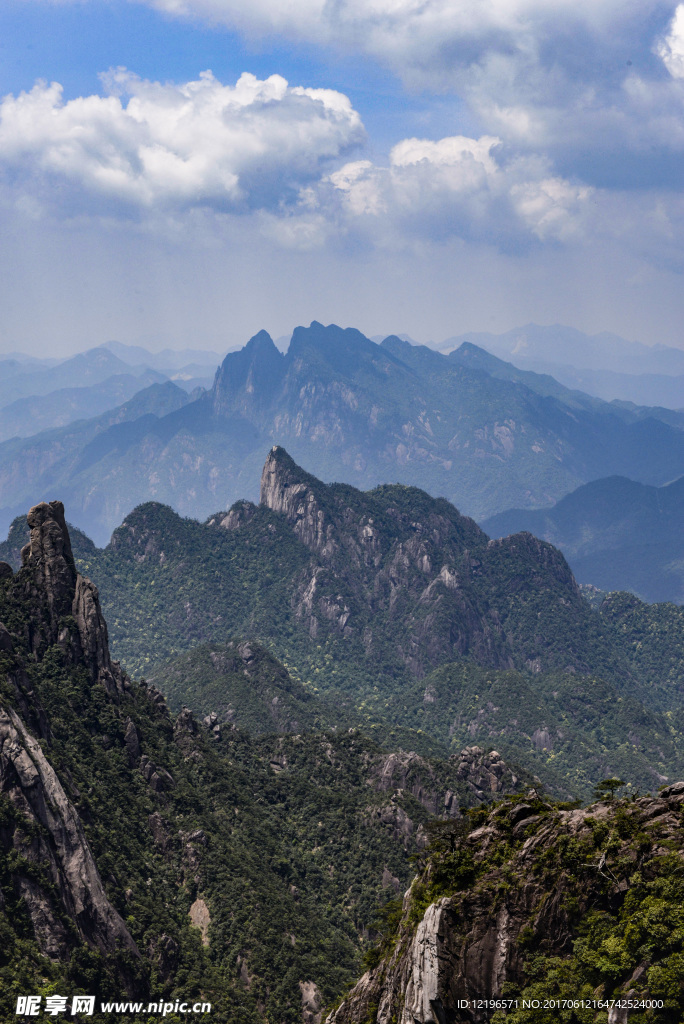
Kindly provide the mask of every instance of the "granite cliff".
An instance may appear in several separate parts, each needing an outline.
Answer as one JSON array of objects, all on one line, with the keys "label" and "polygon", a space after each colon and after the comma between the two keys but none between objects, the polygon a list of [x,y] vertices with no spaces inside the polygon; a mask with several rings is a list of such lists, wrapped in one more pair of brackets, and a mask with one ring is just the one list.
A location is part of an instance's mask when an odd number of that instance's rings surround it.
[{"label": "granite cliff", "polygon": [[[684,781],[663,789],[657,798],[646,797],[568,809],[543,802],[535,792],[498,804],[494,810],[471,812],[469,826],[443,829],[427,853],[427,865],[405,894],[401,910],[368,961],[370,968],[328,1019],[328,1024],[483,1024],[487,1022],[606,1021],[680,1021],[684,1005],[684,931],[681,898],[684,893],[684,839],[682,832]],[[658,999],[656,1014],[638,1004]]]},{"label": "granite cliff", "polygon": [[[17,992],[92,993],[100,999],[195,999],[213,1003],[212,1019],[222,1024],[239,1018],[251,1024],[270,1019],[315,1024],[323,1005],[331,1002],[351,983],[372,930],[376,908],[408,884],[412,858],[426,845],[428,824],[440,813],[457,819],[461,807],[525,788],[524,776],[478,748],[441,762],[398,750],[383,750],[356,729],[253,737],[210,714],[201,722],[186,707],[174,718],[159,690],[145,681],[133,681],[110,656],[107,630],[95,585],[77,571],[62,504],[52,501],[33,507],[28,516],[29,536],[18,572],[2,562],[0,568],[0,1019],[14,1019]],[[287,672],[263,649],[240,640],[217,651],[222,666],[271,693],[288,692]],[[137,1024],[149,1019],[145,1012],[128,1016]]]},{"label": "granite cliff", "polygon": [[[312,557],[294,582],[292,600],[296,617],[312,638],[331,634],[360,641],[367,657],[373,657],[392,635],[396,653],[412,674],[419,676],[440,664],[464,657],[500,669],[535,664],[537,670],[570,664],[586,672],[591,657],[585,645],[591,634],[592,619],[564,558],[555,548],[525,533],[494,541],[444,499],[433,499],[415,488],[385,485],[365,494],[345,485],[325,485],[300,469],[282,448],[274,447],[266,458],[261,481],[261,505],[283,516]],[[538,641],[552,629],[560,643],[551,650]],[[524,619],[536,618],[534,632],[526,634]]]}]

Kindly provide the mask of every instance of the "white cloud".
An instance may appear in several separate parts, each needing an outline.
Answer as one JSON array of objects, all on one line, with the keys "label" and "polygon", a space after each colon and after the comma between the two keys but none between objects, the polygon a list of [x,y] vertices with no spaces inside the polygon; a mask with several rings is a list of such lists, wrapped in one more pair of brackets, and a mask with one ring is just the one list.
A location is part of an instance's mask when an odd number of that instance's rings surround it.
[{"label": "white cloud", "polygon": [[520,47],[528,46],[543,28],[555,24],[563,32],[570,25],[581,26],[592,33],[609,31],[614,22],[654,9],[668,9],[667,0],[515,0],[338,0],[334,3],[324,0],[256,0],[248,5],[239,0],[140,0],[171,15],[200,18],[254,33],[287,34],[317,41],[351,43],[377,54],[420,57],[446,48],[456,40],[477,39],[497,35],[502,49],[514,38]]},{"label": "white cloud", "polygon": [[[288,0],[254,0],[249,5],[240,0],[136,0],[172,16],[198,19],[229,27],[252,37],[287,37],[371,56],[386,65],[412,87],[456,94],[468,103],[483,133],[498,135],[521,152],[545,152],[563,174],[587,175],[603,183],[613,164],[616,183],[621,172],[615,153],[652,154],[655,146],[665,154],[681,152],[684,132],[684,100],[679,79],[684,76],[684,5],[672,0]],[[652,116],[645,120],[635,81],[648,93]],[[662,64],[653,57],[654,47],[672,76],[662,81]]]},{"label": "white cloud", "polygon": [[80,211],[103,199],[142,209],[205,206],[226,210],[276,207],[294,199],[304,183],[317,179],[328,162],[348,152],[365,138],[361,119],[346,96],[332,90],[293,88],[278,74],[263,81],[244,73],[234,86],[223,85],[207,71],[196,81],[175,85],[143,81],[122,69],[102,76],[109,95],[94,95],[63,102],[61,85],[39,83],[29,92],[5,97],[0,103],[0,166],[8,186],[21,196],[38,196],[50,204],[74,202]]},{"label": "white cloud", "polygon": [[684,4],[680,4],[676,9],[668,34],[656,47],[656,52],[660,57],[673,78],[678,79],[684,78]]},{"label": "white cloud", "polygon": [[[168,15],[225,26],[251,37],[289,38],[363,54],[382,62],[412,87],[456,94],[470,106],[480,132],[499,136],[518,151],[546,153],[562,175],[586,177],[596,184],[624,178],[624,157],[633,160],[631,188],[643,177],[643,187],[650,187],[653,171],[640,166],[638,158],[646,153],[654,166],[661,151],[666,158],[684,150],[684,5],[676,0],[286,0],[134,0],[148,5]],[[649,116],[644,117],[644,96],[648,96]],[[663,78],[663,62],[670,74]]]},{"label": "white cloud", "polygon": [[319,193],[322,205],[337,198],[348,218],[357,228],[375,220],[375,231],[396,245],[397,235],[413,238],[442,239],[453,236],[478,241],[487,241],[505,249],[527,246],[532,240],[565,241],[581,236],[592,189],[552,175],[546,161],[520,157],[506,163],[497,159],[502,140],[487,135],[478,139],[456,136],[434,141],[414,138],[403,140],[392,149],[388,168],[379,167],[366,160],[348,163],[326,179],[333,193],[322,188]]}]

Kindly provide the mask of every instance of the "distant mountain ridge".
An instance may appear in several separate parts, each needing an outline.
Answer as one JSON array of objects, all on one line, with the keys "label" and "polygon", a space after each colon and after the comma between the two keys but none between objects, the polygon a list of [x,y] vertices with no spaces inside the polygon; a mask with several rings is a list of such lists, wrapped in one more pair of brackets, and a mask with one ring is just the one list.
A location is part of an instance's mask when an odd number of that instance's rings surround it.
[{"label": "distant mountain ridge", "polygon": [[465,342],[469,342],[484,348],[501,358],[516,363],[526,361],[533,370],[532,361],[540,360],[573,367],[636,374],[684,375],[684,350],[659,344],[650,345],[628,340],[610,332],[605,332],[589,335],[577,329],[557,324],[546,326],[531,323],[497,335],[486,332],[471,332],[450,338],[438,345],[441,351],[452,351]]},{"label": "distant mountain ridge", "polygon": [[512,509],[482,522],[483,529],[495,537],[528,530],[562,550],[580,582],[591,583],[603,590],[630,590],[646,601],[673,601],[684,605],[684,477],[660,488],[644,485],[622,477],[613,477],[587,483],[562,499],[550,509],[536,510]]},{"label": "distant mountain ridge", "polygon": [[121,405],[146,388],[155,383],[161,383],[168,378],[154,370],[147,370],[138,376],[129,373],[115,374],[93,385],[62,388],[42,395],[31,395],[16,400],[0,409],[0,441],[16,437],[29,437],[48,429],[60,428],[80,419],[89,419],[101,415],[103,411]]},{"label": "distant mountain ridge", "polygon": [[18,504],[37,500],[48,486],[68,497],[72,518],[102,544],[130,507],[151,499],[170,504],[183,514],[201,518],[241,497],[256,499],[264,447],[284,444],[298,462],[323,480],[343,480],[364,490],[389,479],[444,495],[466,513],[480,519],[513,506],[547,506],[588,480],[612,474],[625,474],[657,486],[684,474],[684,415],[609,404],[563,387],[551,378],[525,373],[469,345],[448,357],[390,336],[379,346],[357,331],[316,323],[295,329],[286,355],[279,351],[266,331],[255,335],[242,350],[228,354],[219,368],[211,391],[155,419],[142,419],[123,429],[112,425],[106,439],[97,420],[88,439],[88,427],[67,433],[54,432],[21,444],[0,445],[0,525],[8,525]]},{"label": "distant mountain ridge", "polygon": [[660,344],[650,345],[630,341],[608,332],[588,335],[578,330],[560,325],[544,326],[529,324],[498,335],[484,332],[474,332],[449,338],[438,346],[440,351],[453,351],[464,344],[473,344],[522,369],[550,375],[569,388],[579,389],[607,401],[616,400],[630,401],[637,404],[678,409],[684,409],[684,349],[671,348]]}]

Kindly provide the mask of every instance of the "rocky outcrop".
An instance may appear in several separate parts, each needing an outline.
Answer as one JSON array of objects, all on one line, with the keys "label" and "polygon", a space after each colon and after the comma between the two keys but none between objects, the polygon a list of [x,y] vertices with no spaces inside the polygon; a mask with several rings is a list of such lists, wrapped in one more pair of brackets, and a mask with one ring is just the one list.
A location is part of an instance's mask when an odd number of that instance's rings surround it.
[{"label": "rocky outcrop", "polygon": [[[5,848],[13,850],[31,864],[42,867],[54,889],[40,885],[19,867],[14,880],[24,897],[38,943],[47,956],[62,957],[70,942],[61,919],[65,912],[73,921],[82,939],[105,953],[113,953],[122,945],[137,956],[137,948],[124,922],[108,900],[78,815],[37,741],[31,736],[16,713],[12,709],[0,711],[0,791],[15,811],[12,828],[5,824],[0,830]],[[53,894],[56,890],[61,905],[56,905]]]},{"label": "rocky outcrop", "polygon": [[320,1024],[321,1016],[321,998],[320,993],[315,983],[311,981],[299,981],[299,987],[301,992],[302,1002],[302,1016],[303,1024]]},{"label": "rocky outcrop", "polygon": [[101,683],[110,695],[121,694],[127,682],[118,664],[110,658],[107,628],[100,606],[98,591],[94,584],[77,572],[62,503],[57,501],[35,505],[28,513],[27,520],[30,530],[30,540],[22,550],[22,568],[14,584],[20,588],[32,611],[29,626],[29,641],[34,654],[39,655],[50,645],[57,643],[68,649],[72,662],[85,662],[93,682]]},{"label": "rocky outcrop", "polygon": [[[526,955],[565,959],[572,956],[579,923],[588,912],[601,913],[603,922],[620,920],[617,914],[629,890],[640,896],[645,882],[652,878],[658,894],[665,857],[684,859],[680,817],[684,808],[684,781],[662,790],[658,799],[644,798],[571,810],[556,809],[538,799],[497,805],[484,824],[459,839],[461,874],[454,872],[449,883],[449,854],[432,854],[424,874],[416,879],[404,898],[404,915],[399,931],[377,966],[365,974],[338,1008],[329,1015],[327,1024],[361,1024],[371,1018],[379,1024],[487,1024],[495,1010],[477,1001],[517,998],[529,980]],[[607,965],[603,982],[596,988],[601,967],[594,967],[593,998],[649,998],[648,974],[637,953],[630,959],[625,946],[615,942],[601,947]],[[416,926],[414,907],[430,886],[447,890],[426,908]],[[662,950],[649,946],[651,960],[669,953],[671,946],[665,942]],[[612,949],[621,950],[622,960],[609,961]],[[674,865],[671,870],[678,879],[682,870]],[[628,1020],[627,1013],[610,1019]],[[631,904],[632,914],[638,909],[638,901]]]},{"label": "rocky outcrop", "polygon": [[246,500],[242,500],[237,502],[228,510],[227,514],[219,514],[210,518],[207,522],[207,526],[219,526],[224,529],[231,530],[236,530],[250,521],[258,508],[253,503]]},{"label": "rocky outcrop", "polygon": [[303,472],[282,448],[274,446],[269,453],[262,471],[260,494],[260,503],[275,511],[282,513],[290,522],[297,537],[309,548],[323,558],[329,558],[337,548],[334,538],[333,524],[326,517],[315,492],[317,481]]},{"label": "rocky outcrop", "polygon": [[495,795],[499,797],[521,791],[524,787],[524,782],[508,767],[499,753],[494,750],[486,752],[480,747],[474,746],[465,748],[458,756],[457,774],[459,779],[470,791],[475,799],[479,801]]},{"label": "rocky outcrop", "polygon": [[22,582],[25,595],[29,598],[36,612],[33,621],[32,648],[36,651],[57,641],[64,617],[71,615],[77,575],[62,503],[58,501],[44,502],[31,508],[27,517],[30,533],[29,543],[22,549]]},{"label": "rocky outcrop", "polygon": [[[587,672],[588,658],[580,653],[565,657],[551,648],[544,636],[552,626],[557,635],[560,622],[565,636],[558,649],[576,647],[578,617],[589,614],[565,559],[555,548],[526,534],[491,542],[475,523],[448,504],[410,488],[384,487],[364,494],[344,485],[326,485],[300,469],[283,448],[274,446],[266,459],[261,480],[261,505],[286,518],[294,534],[311,553],[310,563],[293,579],[291,602],[295,615],[311,639],[321,642],[324,637],[358,639],[371,659],[390,633],[395,654],[418,679],[439,665],[464,658],[499,669],[537,665],[540,670],[552,667]],[[539,630],[530,636],[530,594],[533,598]],[[231,528],[238,526],[242,513],[236,508],[228,514]]]},{"label": "rocky outcrop", "polygon": [[[396,751],[378,758],[373,764],[367,780],[374,790],[387,795],[387,802],[370,809],[370,819],[391,828],[394,838],[408,848],[424,848],[429,841],[423,825],[416,826],[416,814],[405,801],[407,796],[413,797],[429,814],[446,823],[461,819],[465,808],[499,797],[523,792],[526,784],[506,764],[496,750],[486,753],[478,747],[471,747],[438,766],[414,752]],[[393,883],[390,875],[383,877],[383,886]]]},{"label": "rocky outcrop", "polygon": [[92,679],[102,684],[111,696],[121,693],[127,684],[125,677],[118,663],[110,658],[107,626],[100,607],[98,591],[94,584],[86,578],[77,574],[72,605],[72,614],[78,630],[82,658],[88,667]]},{"label": "rocky outcrop", "polygon": [[211,918],[209,908],[204,898],[198,897],[191,906],[189,911],[189,915],[191,922],[194,927],[198,928],[201,934],[202,943],[205,947],[209,945],[209,929],[211,922]]}]

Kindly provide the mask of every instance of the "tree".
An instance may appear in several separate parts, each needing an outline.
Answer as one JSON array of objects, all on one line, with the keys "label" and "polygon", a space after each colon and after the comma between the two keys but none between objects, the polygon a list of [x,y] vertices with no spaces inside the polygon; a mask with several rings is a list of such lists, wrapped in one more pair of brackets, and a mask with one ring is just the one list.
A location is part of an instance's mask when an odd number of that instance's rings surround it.
[{"label": "tree", "polygon": [[606,799],[611,803],[614,799],[615,791],[623,787],[626,783],[622,780],[616,777],[612,777],[603,780],[596,785],[594,792],[595,797],[599,800]]},{"label": "tree", "polygon": [[461,819],[434,820],[425,824],[424,828],[430,839],[430,848],[434,850],[443,850],[446,846],[452,854],[469,831],[467,822]]}]

